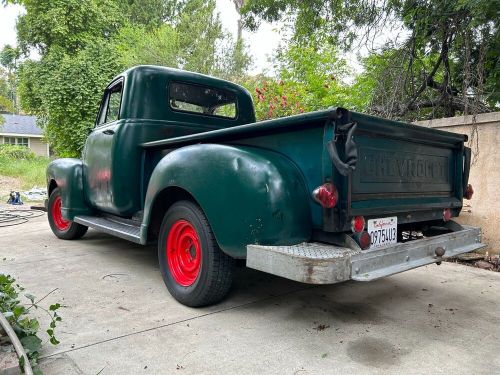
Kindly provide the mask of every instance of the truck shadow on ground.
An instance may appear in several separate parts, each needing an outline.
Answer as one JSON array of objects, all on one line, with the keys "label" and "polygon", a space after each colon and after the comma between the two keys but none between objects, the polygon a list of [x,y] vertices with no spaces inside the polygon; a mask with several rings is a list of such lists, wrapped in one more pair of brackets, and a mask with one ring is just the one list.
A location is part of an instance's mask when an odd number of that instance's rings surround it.
[{"label": "truck shadow on ground", "polygon": [[[496,325],[500,324],[500,318],[478,307],[473,295],[463,293],[455,281],[440,275],[443,271],[437,267],[426,272],[413,271],[368,283],[348,282],[333,285],[313,286],[292,281],[247,268],[240,264],[235,270],[233,286],[227,298],[219,304],[195,310],[199,312],[219,312],[237,317],[241,316],[246,325],[251,325],[245,317],[260,317],[273,320],[278,328],[294,327],[294,331],[285,333],[306,340],[327,340],[329,349],[345,354],[353,361],[374,368],[386,368],[398,366],[406,355],[414,350],[413,346],[429,345],[437,348],[443,345],[460,345],[460,339],[466,332],[470,336],[470,327],[459,323],[464,321],[479,322]],[[139,278],[144,273],[159,273],[156,246],[141,246],[94,231],[90,231],[81,241],[85,241],[88,249],[104,261],[112,263],[119,259],[125,264],[133,263],[135,268],[127,270],[138,274],[133,276]],[[414,337],[425,337],[424,342],[414,342]],[[185,307],[187,314],[193,313],[192,309]],[[259,326],[249,327],[258,330]],[[165,299],[169,297],[165,291]],[[172,299],[170,303],[178,303]],[[316,352],[310,354],[317,356]]]},{"label": "truck shadow on ground", "polygon": [[[410,299],[421,300],[421,304],[425,311],[431,310],[437,302],[435,298],[442,298],[444,302],[462,305],[461,313],[469,312],[471,316],[477,316],[477,312],[467,299],[467,295],[457,294],[446,285],[446,281],[437,284],[425,277],[407,279],[403,274],[366,283],[350,281],[331,285],[310,285],[297,282],[244,267],[244,261],[240,261],[235,268],[233,285],[228,296],[230,300],[242,295],[255,296],[253,305],[258,309],[271,304],[273,299],[288,295],[294,295],[294,299],[298,304],[299,311],[304,309],[331,314],[337,320],[344,322],[353,322],[373,324],[378,324],[392,317],[381,314],[377,307],[397,306]],[[133,260],[135,264],[153,272],[159,271],[156,245],[143,246],[134,244],[127,241],[94,231],[90,231],[81,241],[86,241],[90,246],[98,248],[102,257],[113,258],[120,257]],[[451,312],[457,312],[458,308],[451,308]],[[438,273],[442,271],[437,268],[434,272]]]}]

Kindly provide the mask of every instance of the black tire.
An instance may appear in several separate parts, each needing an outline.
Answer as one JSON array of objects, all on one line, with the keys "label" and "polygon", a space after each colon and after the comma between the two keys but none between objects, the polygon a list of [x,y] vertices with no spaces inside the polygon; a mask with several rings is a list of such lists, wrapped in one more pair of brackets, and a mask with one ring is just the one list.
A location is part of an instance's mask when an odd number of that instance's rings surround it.
[{"label": "black tire", "polygon": [[[200,307],[216,303],[223,299],[228,293],[232,283],[233,267],[233,259],[221,251],[219,247],[206,217],[199,206],[189,201],[179,201],[170,207],[165,215],[160,228],[158,247],[158,254],[160,269],[164,282],[172,296],[182,304],[192,307]],[[172,263],[176,253],[172,253],[174,246],[168,248],[167,243],[171,232],[171,240],[176,238],[177,229],[179,225],[186,225],[186,221],[190,225],[189,230],[194,229],[198,242],[198,253],[192,244],[185,251],[191,258],[190,262],[194,262],[196,254],[200,254],[199,264],[197,275],[189,274],[194,279],[183,279],[185,285],[179,284],[179,271],[183,277],[182,271],[171,264],[167,258],[167,249],[169,253],[170,261]]]},{"label": "black tire", "polygon": [[[47,208],[48,221],[52,231],[58,238],[66,240],[72,240],[81,238],[87,231],[89,227],[70,221],[63,220],[61,223],[60,208],[61,196],[61,192],[60,188],[55,188],[52,192],[49,198]],[[56,206],[59,205],[59,208]]]}]

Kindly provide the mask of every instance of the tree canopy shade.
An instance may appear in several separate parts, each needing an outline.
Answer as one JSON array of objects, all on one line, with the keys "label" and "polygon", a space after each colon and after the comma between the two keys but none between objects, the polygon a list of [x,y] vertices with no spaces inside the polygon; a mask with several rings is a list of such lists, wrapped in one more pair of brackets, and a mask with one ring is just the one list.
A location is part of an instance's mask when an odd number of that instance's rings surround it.
[{"label": "tree canopy shade", "polygon": [[500,0],[272,0],[248,0],[243,10],[246,26],[255,29],[260,19],[271,21],[290,21],[293,25],[295,42],[311,44],[311,40],[326,41],[332,45],[348,49],[362,45],[371,46],[374,39],[391,30],[403,30],[396,37],[390,38],[387,44],[365,60],[366,73],[359,78],[360,87],[371,87],[369,110],[388,117],[412,119],[455,115],[457,113],[474,113],[488,111],[500,102],[500,36],[499,32]]},{"label": "tree canopy shade", "polygon": [[215,0],[76,0],[54,1],[26,0],[4,0],[4,2],[22,4],[27,12],[20,16],[17,23],[18,39],[21,51],[26,54],[35,47],[41,55],[40,61],[26,60],[18,67],[19,90],[22,106],[26,111],[37,115],[51,145],[59,156],[79,156],[89,130],[93,126],[103,91],[107,83],[118,73],[134,65],[153,64],[181,68],[224,77],[235,76],[243,73],[249,62],[242,45],[234,42],[222,29],[218,16],[215,12]]}]

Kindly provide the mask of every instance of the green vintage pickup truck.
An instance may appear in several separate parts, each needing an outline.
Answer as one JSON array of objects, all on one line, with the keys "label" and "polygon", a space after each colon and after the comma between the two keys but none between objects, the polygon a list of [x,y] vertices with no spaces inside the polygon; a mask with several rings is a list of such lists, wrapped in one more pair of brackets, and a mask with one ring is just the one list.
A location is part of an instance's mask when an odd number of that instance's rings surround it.
[{"label": "green vintage pickup truck", "polygon": [[444,258],[482,248],[479,228],[463,227],[450,219],[461,212],[463,198],[471,199],[473,191],[469,184],[470,150],[464,146],[466,136],[370,116],[340,108],[335,108],[256,123],[251,96],[247,90],[233,83],[199,74],[156,66],[137,66],[117,76],[105,90],[95,125],[86,142],[81,159],[57,159],[47,169],[48,199],[47,208],[50,227],[57,237],[68,240],[81,238],[89,227],[143,245],[157,243],[161,274],[170,293],[184,305],[201,306],[221,301],[230,288],[235,260],[245,259],[248,267],[306,283],[327,284],[348,280],[369,281],[431,263],[440,263]]}]

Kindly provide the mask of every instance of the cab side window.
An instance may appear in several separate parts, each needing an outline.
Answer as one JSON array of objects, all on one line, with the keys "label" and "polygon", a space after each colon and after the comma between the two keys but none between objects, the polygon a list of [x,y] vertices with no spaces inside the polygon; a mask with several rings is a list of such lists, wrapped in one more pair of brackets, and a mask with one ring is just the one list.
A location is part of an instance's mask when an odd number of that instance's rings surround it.
[{"label": "cab side window", "polygon": [[105,94],[101,108],[101,111],[98,122],[98,125],[104,124],[115,121],[119,119],[119,115],[122,93],[123,82],[119,82],[106,90]]}]

